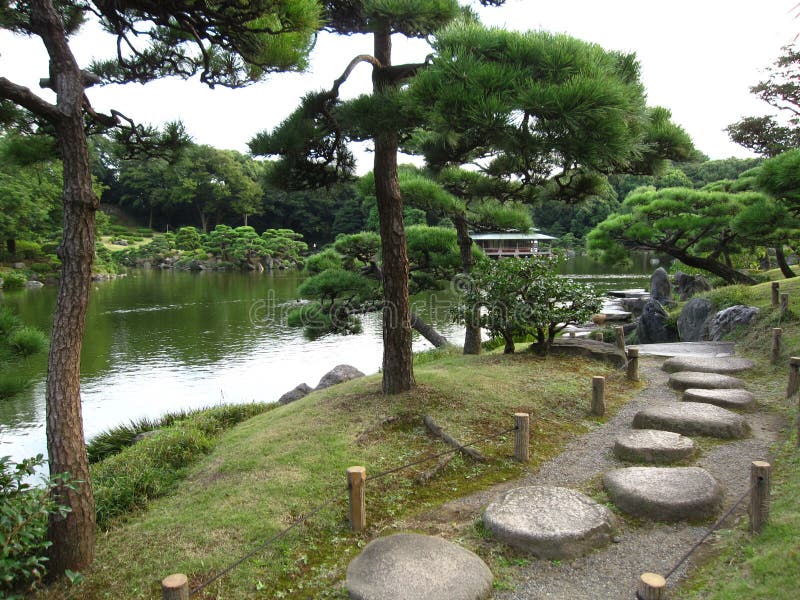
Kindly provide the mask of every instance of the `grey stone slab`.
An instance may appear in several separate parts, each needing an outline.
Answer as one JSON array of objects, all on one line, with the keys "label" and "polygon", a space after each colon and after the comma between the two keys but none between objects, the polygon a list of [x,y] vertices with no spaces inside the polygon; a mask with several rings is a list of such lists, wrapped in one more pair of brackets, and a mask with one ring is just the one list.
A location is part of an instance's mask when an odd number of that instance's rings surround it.
[{"label": "grey stone slab", "polygon": [[744,388],[746,384],[743,380],[727,375],[694,371],[680,371],[671,374],[668,381],[668,386],[674,389],[681,391],[691,388],[714,389],[739,389]]},{"label": "grey stone slab", "polygon": [[740,389],[707,389],[691,388],[684,391],[683,400],[690,402],[698,402],[712,404],[723,408],[736,409],[748,409],[752,407],[755,401],[755,397],[751,392]]},{"label": "grey stone slab", "polygon": [[754,363],[747,359],[736,357],[709,357],[688,356],[684,357],[673,357],[666,360],[662,366],[662,370],[669,373],[673,373],[683,371],[724,374],[734,374],[743,372],[753,368]]},{"label": "grey stone slab", "polygon": [[663,521],[673,521],[706,518],[712,516],[718,511],[722,498],[722,489],[718,482],[705,470],[698,467],[631,467],[611,471],[603,474],[603,484],[611,500],[623,511],[637,517]]},{"label": "grey stone slab", "polygon": [[616,439],[614,447],[614,455],[623,460],[665,464],[685,459],[693,455],[695,451],[694,441],[676,432],[648,429],[630,432]]},{"label": "grey stone slab", "polygon": [[678,342],[655,344],[636,344],[640,351],[640,356],[661,356],[665,357],[676,356],[715,356],[719,357],[730,356],[734,355],[734,343],[730,342],[705,342]]},{"label": "grey stone slab", "polygon": [[616,528],[615,518],[610,510],[577,491],[563,487],[529,486],[511,489],[489,505],[483,515],[484,524],[500,540],[513,547],[531,553],[540,558],[552,559],[573,558],[583,555],[610,542]]},{"label": "grey stone slab", "polygon": [[702,435],[726,439],[738,439],[746,437],[749,432],[749,427],[746,421],[742,416],[720,407],[705,403],[691,402],[676,402],[660,405],[650,406],[638,412],[633,418],[633,427],[640,429],[659,429],[689,435]]},{"label": "grey stone slab", "polygon": [[489,597],[492,590],[493,576],[484,562],[475,554],[457,545],[439,538],[416,534],[398,534],[375,539],[348,565],[346,576],[346,588],[352,600],[482,600]]}]

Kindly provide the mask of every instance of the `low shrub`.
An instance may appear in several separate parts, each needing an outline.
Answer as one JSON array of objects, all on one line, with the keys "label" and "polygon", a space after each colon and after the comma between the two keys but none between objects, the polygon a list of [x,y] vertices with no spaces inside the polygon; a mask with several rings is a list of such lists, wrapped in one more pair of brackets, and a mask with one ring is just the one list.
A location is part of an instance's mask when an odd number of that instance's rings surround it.
[{"label": "low shrub", "polygon": [[23,273],[15,272],[9,272],[2,275],[2,288],[6,290],[12,290],[24,288],[28,280],[28,279]]},{"label": "low shrub", "polygon": [[731,286],[722,287],[700,294],[700,296],[709,300],[716,310],[720,310],[737,305],[750,305],[757,300],[757,295],[751,287],[746,285],[729,285]]},{"label": "low shrub", "polygon": [[42,248],[38,243],[28,240],[16,240],[16,256],[26,259],[34,259],[42,256]]},{"label": "low shrub", "polygon": [[18,353],[24,356],[29,356],[43,351],[47,346],[47,338],[45,334],[35,327],[26,326],[15,330],[9,335],[8,340],[9,345]]},{"label": "low shrub", "polygon": [[70,509],[57,505],[51,498],[50,491],[61,478],[44,479],[43,485],[35,487],[26,482],[44,462],[42,454],[15,464],[7,457],[0,457],[0,592],[3,598],[21,598],[36,588],[43,578],[47,559],[45,553],[50,544],[46,538],[48,518],[50,514],[60,513],[63,517]]},{"label": "low shrub", "polygon": [[38,274],[45,274],[53,271],[54,269],[53,265],[46,263],[35,263],[29,266],[30,270]]},{"label": "low shrub", "polygon": [[24,377],[15,374],[5,373],[0,373],[0,400],[10,398],[17,395],[25,390],[28,385],[28,380]]},{"label": "low shrub", "polygon": [[20,327],[21,323],[19,319],[8,306],[0,306],[0,335],[8,335],[11,331]]}]

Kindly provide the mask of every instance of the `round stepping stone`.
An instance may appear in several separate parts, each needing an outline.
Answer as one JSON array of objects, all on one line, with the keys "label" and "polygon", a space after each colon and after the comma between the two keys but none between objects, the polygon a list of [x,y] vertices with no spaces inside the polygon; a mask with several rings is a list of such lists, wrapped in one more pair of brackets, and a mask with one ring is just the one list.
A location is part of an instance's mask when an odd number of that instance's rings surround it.
[{"label": "round stepping stone", "polygon": [[740,389],[707,389],[691,388],[684,391],[683,400],[691,402],[698,402],[712,404],[724,408],[728,408],[747,409],[751,408],[755,401],[755,397],[751,392]]},{"label": "round stepping stone", "polygon": [[661,521],[672,521],[707,518],[716,513],[720,506],[722,498],[722,490],[718,482],[704,469],[697,467],[631,467],[611,471],[603,474],[603,484],[612,501],[623,511],[634,516]]},{"label": "round stepping stone", "polygon": [[681,391],[691,388],[716,389],[721,389],[744,388],[746,383],[740,379],[731,376],[712,373],[708,373],[693,371],[682,371],[671,374],[668,383],[669,387]]},{"label": "round stepping stone", "polygon": [[633,427],[639,429],[659,429],[687,435],[701,435],[727,439],[737,439],[746,437],[749,431],[749,427],[746,421],[742,416],[720,407],[705,403],[691,402],[677,402],[661,405],[657,405],[646,408],[636,414],[633,420]]},{"label": "round stepping stone", "polygon": [[588,553],[592,549],[609,544],[614,534],[616,522],[610,510],[577,491],[561,487],[529,486],[510,490],[488,506],[483,516],[483,522],[498,539],[516,548],[533,554],[540,558],[552,559],[573,558]]},{"label": "round stepping stone", "polygon": [[493,576],[486,564],[475,554],[457,545],[439,538],[416,534],[397,534],[374,540],[348,565],[346,576],[346,585],[350,598],[356,600],[482,600],[488,598],[492,590]]},{"label": "round stepping stone", "polygon": [[725,374],[733,374],[742,372],[753,368],[754,363],[748,359],[732,357],[722,358],[698,356],[687,356],[683,357],[673,357],[666,360],[662,366],[662,370],[669,373],[684,371]]},{"label": "round stepping stone", "polygon": [[614,455],[623,460],[664,464],[681,460],[693,455],[695,451],[694,441],[689,438],[674,432],[650,429],[646,429],[631,432],[615,440]]}]

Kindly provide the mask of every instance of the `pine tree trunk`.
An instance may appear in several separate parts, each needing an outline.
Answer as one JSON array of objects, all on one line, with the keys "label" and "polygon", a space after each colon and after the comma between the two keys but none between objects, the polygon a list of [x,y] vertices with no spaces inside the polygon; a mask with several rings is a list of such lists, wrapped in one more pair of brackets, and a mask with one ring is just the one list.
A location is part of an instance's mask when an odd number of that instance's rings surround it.
[{"label": "pine tree trunk", "polygon": [[16,254],[16,240],[14,239],[7,239],[6,241],[6,245],[7,251],[11,256],[15,256]]},{"label": "pine tree trunk", "polygon": [[[395,394],[409,390],[414,384],[409,292],[409,267],[403,215],[403,203],[399,188],[397,169],[398,135],[394,132],[388,131],[377,135],[374,140],[374,173],[382,252],[383,290],[383,394]],[[391,38],[388,30],[374,34],[375,56],[385,68],[391,64]],[[380,69],[373,69],[373,90],[378,95],[388,83],[380,80]]]},{"label": "pine tree trunk", "polygon": [[52,490],[57,502],[71,508],[64,517],[50,515],[48,535],[50,541],[48,571],[50,577],[62,574],[66,569],[81,571],[92,562],[94,549],[95,508],[83,431],[80,391],[80,358],[91,280],[91,274],[95,245],[95,214],[100,202],[93,191],[88,148],[82,112],[83,86],[81,72],[68,46],[60,19],[50,0],[33,0],[31,4],[34,21],[49,53],[51,75],[56,83],[57,101],[60,113],[53,123],[63,164],[64,192],[64,230],[59,255],[62,262],[62,270],[52,329],[46,389],[46,425],[50,475],[68,473],[74,489],[61,485]]},{"label": "pine tree trunk", "polygon": [[787,263],[782,244],[775,245],[776,262],[785,278],[792,278],[796,276],[796,275]]},{"label": "pine tree trunk", "polygon": [[716,260],[694,256],[680,250],[672,246],[667,247],[657,247],[653,249],[665,252],[689,266],[702,269],[720,277],[727,283],[732,284],[738,284],[753,285],[756,283],[754,279]]},{"label": "pine tree trunk", "polygon": [[[457,241],[460,251],[462,271],[466,278],[469,278],[474,260],[472,250],[472,240],[469,234],[467,220],[461,215],[454,216],[454,223],[457,235]],[[478,307],[472,307],[470,322],[466,322],[465,337],[463,351],[464,354],[480,354],[481,350],[481,329],[479,323],[480,315]],[[472,285],[468,280],[466,285]]]}]

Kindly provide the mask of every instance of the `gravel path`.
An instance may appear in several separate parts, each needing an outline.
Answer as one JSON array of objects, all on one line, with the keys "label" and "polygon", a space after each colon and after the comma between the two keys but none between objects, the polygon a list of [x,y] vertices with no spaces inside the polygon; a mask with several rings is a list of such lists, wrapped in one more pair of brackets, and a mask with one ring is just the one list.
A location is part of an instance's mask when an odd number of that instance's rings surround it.
[{"label": "gravel path", "polygon": [[[707,528],[681,523],[670,524],[620,520],[621,531],[616,543],[583,557],[567,561],[532,560],[527,566],[513,568],[514,591],[495,592],[495,600],[531,600],[535,599],[566,600],[609,600],[634,598],[636,582],[640,574],[647,571],[666,574],[703,534]],[[597,490],[599,476],[605,471],[623,466],[612,454],[613,442],[619,434],[630,431],[633,417],[642,407],[678,400],[678,394],[666,386],[667,374],[659,370],[664,358],[640,359],[640,373],[647,386],[629,403],[603,425],[568,445],[564,452],[521,479],[451,503],[438,516],[442,525],[450,519],[476,518],[486,504],[505,490],[522,485],[559,485],[584,490]],[[711,446],[693,463],[706,469],[719,480],[726,492],[723,506],[726,510],[746,490],[749,483],[748,469],[750,461],[767,457],[769,444],[777,438],[777,424],[764,415],[747,412],[746,417],[753,431],[751,438]],[[685,565],[667,581],[670,588],[685,574]]]}]

